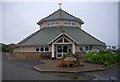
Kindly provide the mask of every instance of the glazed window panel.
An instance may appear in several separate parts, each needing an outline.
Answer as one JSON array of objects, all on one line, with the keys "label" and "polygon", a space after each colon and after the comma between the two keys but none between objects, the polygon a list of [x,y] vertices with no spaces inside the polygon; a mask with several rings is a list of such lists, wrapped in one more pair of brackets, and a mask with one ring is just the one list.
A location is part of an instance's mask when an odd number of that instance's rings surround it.
[{"label": "glazed window panel", "polygon": [[67,46],[63,46],[63,52],[66,53],[68,52],[68,47]]},{"label": "glazed window panel", "polygon": [[58,57],[62,57],[62,54],[58,54]]},{"label": "glazed window panel", "polygon": [[40,51],[44,51],[44,47],[40,47]]},{"label": "glazed window panel", "polygon": [[88,50],[88,46],[85,46],[86,52]]},{"label": "glazed window panel", "polygon": [[49,27],[50,23],[50,22],[48,22],[47,24]]},{"label": "glazed window panel", "polygon": [[51,26],[57,26],[58,25],[58,21],[50,21],[46,23],[48,24],[46,25]]},{"label": "glazed window panel", "polygon": [[63,40],[61,39],[57,41],[58,43],[61,42],[61,44]]},{"label": "glazed window panel", "polygon": [[67,21],[64,21],[64,24],[67,25]]},{"label": "glazed window panel", "polygon": [[72,25],[75,25],[74,21],[73,23],[72,21]]},{"label": "glazed window panel", "polygon": [[58,21],[55,21],[55,25],[58,25]]},{"label": "glazed window panel", "polygon": [[39,51],[39,47],[38,48],[37,46],[36,51]]},{"label": "glazed window panel", "polygon": [[71,25],[71,22],[68,22],[68,25]]},{"label": "glazed window panel", "polygon": [[83,47],[80,47],[80,51],[83,51]]},{"label": "glazed window panel", "polygon": [[67,26],[74,26],[75,24],[75,22],[73,21],[64,21],[64,25]]},{"label": "glazed window panel", "polygon": [[64,42],[70,42],[68,40],[64,38]]},{"label": "glazed window panel", "polygon": [[49,48],[47,47],[45,47],[45,51],[49,51]]},{"label": "glazed window panel", "polygon": [[51,25],[54,25],[54,22],[51,22]]},{"label": "glazed window panel", "polygon": [[57,52],[60,53],[62,52],[62,47],[61,46],[57,46]]}]

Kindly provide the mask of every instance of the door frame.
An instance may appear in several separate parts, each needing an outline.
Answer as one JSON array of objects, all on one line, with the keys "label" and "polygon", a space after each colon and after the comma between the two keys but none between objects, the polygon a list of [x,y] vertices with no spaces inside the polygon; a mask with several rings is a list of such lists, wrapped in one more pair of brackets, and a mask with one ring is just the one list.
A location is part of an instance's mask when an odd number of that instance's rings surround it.
[{"label": "door frame", "polygon": [[[56,57],[57,59],[61,59],[63,56],[63,55],[68,53],[68,45],[56,45]],[[63,51],[63,46],[67,46],[67,53],[65,53],[62,51],[60,52],[62,53],[58,53],[58,46],[61,46],[61,51],[62,49]],[[61,57],[58,57],[58,54],[61,54]]]}]

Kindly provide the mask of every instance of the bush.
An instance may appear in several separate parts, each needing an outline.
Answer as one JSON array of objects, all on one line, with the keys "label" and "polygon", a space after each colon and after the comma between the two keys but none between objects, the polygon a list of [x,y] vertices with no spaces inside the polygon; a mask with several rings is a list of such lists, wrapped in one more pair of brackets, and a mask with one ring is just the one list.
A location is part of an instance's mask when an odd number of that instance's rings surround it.
[{"label": "bush", "polygon": [[98,53],[99,52],[90,52],[85,55],[84,60],[86,62],[92,63],[103,64],[107,66],[112,65],[110,64],[114,64],[120,61],[120,55],[115,54],[115,52],[108,50],[102,50]]},{"label": "bush", "polygon": [[12,53],[13,51],[13,47],[9,46],[11,45],[2,44],[1,46],[0,44],[0,51],[5,52],[7,52]]}]

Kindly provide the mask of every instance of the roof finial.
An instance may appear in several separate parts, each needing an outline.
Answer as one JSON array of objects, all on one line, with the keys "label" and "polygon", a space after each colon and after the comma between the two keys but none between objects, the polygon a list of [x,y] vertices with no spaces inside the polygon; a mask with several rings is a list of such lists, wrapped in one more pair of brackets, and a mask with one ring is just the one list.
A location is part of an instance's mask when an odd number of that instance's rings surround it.
[{"label": "roof finial", "polygon": [[58,3],[59,5],[60,10],[61,8],[62,3]]}]

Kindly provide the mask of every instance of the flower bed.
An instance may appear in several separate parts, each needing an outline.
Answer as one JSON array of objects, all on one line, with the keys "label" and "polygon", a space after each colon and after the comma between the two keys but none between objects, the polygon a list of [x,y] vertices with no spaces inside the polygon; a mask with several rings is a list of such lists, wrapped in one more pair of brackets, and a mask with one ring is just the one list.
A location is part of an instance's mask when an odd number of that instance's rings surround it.
[{"label": "flower bed", "polygon": [[72,61],[61,61],[60,64],[61,67],[66,67],[70,66],[71,67],[76,66],[76,62]]},{"label": "flower bed", "polygon": [[80,65],[79,59],[77,58],[78,57],[73,54],[69,53],[70,54],[65,55],[62,59],[59,64],[60,67],[70,67],[83,66],[83,64]]}]

